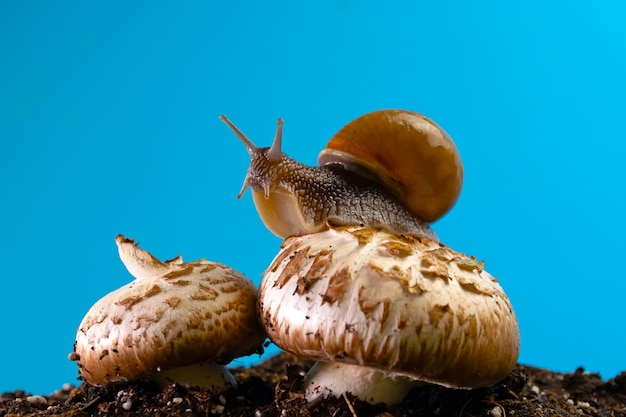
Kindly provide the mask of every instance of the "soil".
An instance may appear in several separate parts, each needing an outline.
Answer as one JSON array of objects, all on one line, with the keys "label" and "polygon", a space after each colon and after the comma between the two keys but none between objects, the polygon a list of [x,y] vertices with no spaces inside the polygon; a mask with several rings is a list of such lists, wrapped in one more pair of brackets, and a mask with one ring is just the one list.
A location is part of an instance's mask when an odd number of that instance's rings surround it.
[{"label": "soil", "polygon": [[349,394],[308,404],[303,397],[301,382],[304,374],[313,364],[283,352],[252,368],[230,368],[239,382],[239,387],[218,395],[173,384],[164,389],[145,381],[105,387],[97,387],[84,383],[77,387],[66,384],[50,396],[31,395],[23,391],[3,393],[0,398],[0,417],[17,416],[108,416],[112,415],[133,416],[178,416],[281,417],[334,416],[338,417],[447,416],[455,417],[486,416],[492,417],[567,416],[626,416],[626,371],[607,381],[602,381],[598,374],[585,372],[582,368],[567,374],[521,365],[515,368],[511,375],[494,387],[474,390],[457,390],[431,385],[413,389],[399,406],[371,405],[360,401]]}]

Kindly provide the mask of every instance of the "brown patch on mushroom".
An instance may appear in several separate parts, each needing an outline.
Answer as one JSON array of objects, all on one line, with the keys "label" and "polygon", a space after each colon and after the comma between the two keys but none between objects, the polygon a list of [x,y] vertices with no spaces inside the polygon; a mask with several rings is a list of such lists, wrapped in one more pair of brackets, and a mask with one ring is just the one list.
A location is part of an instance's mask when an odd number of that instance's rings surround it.
[{"label": "brown patch on mushroom", "polygon": [[326,290],[322,296],[322,304],[327,303],[332,304],[337,301],[340,300],[345,291],[346,286],[349,284],[349,269],[347,265],[330,276]]},{"label": "brown patch on mushroom", "polygon": [[473,339],[478,338],[478,320],[474,313],[466,316],[463,324],[465,331],[466,335],[466,339],[472,340]]},{"label": "brown patch on mushroom", "polygon": [[446,264],[442,262],[440,257],[436,251],[427,251],[423,253],[422,258],[420,265],[420,271],[424,277],[435,279],[441,279],[447,282],[449,280],[450,276],[448,268]]},{"label": "brown patch on mushroom", "polygon": [[332,250],[323,250],[314,256],[313,262],[307,272],[299,276],[298,277],[296,293],[300,295],[305,294],[312,285],[323,277],[327,270],[331,267],[332,259]]},{"label": "brown patch on mushroom", "polygon": [[465,290],[472,293],[484,295],[489,296],[491,295],[490,292],[480,288],[476,283],[465,283],[459,282],[460,286]]},{"label": "brown patch on mushroom", "polygon": [[[281,244],[281,251],[272,263],[273,267],[271,272],[275,272],[276,270],[282,263],[286,258],[291,256],[300,250],[297,249],[298,245],[298,240],[292,241],[292,238],[286,238]],[[289,244],[290,240],[294,243]]]},{"label": "brown patch on mushroom", "polygon": [[173,279],[189,275],[194,271],[193,266],[188,266],[183,268],[172,270],[174,271],[169,272],[162,277],[162,279],[167,280],[173,280]]},{"label": "brown patch on mushroom", "polygon": [[159,321],[163,315],[163,311],[155,310],[157,311],[152,311],[148,314],[142,314],[136,317],[137,327],[138,328],[146,327],[146,326]]},{"label": "brown patch on mushroom", "polygon": [[146,299],[154,296],[162,292],[162,291],[161,287],[157,284],[154,284],[146,293],[145,291],[143,298]]},{"label": "brown patch on mushroom", "polygon": [[438,242],[427,236],[423,235],[418,236],[414,235],[405,234],[407,235],[394,236],[394,239],[405,243],[410,246],[416,246],[414,245],[424,246],[428,246],[434,244],[446,246]]},{"label": "brown patch on mushroom", "polygon": [[191,281],[189,280],[181,279],[177,279],[175,280],[171,280],[170,283],[174,285],[183,286],[190,285],[191,283]]},{"label": "brown patch on mushroom", "polygon": [[362,227],[364,228],[360,228],[352,230],[351,233],[357,240],[359,246],[363,246],[367,244],[372,240],[374,233],[374,229],[368,228]]},{"label": "brown patch on mushroom", "polygon": [[297,276],[302,268],[303,261],[306,257],[308,252],[308,247],[306,247],[293,253],[290,259],[282,269],[280,276],[280,278],[276,281],[274,285],[280,288],[284,287],[292,277]]},{"label": "brown patch on mushroom", "polygon": [[169,297],[163,302],[165,303],[171,308],[175,308],[181,302],[181,298],[179,297]]},{"label": "brown patch on mushroom", "polygon": [[190,299],[198,301],[212,301],[216,299],[219,295],[219,294],[216,290],[205,285],[201,283],[197,287],[197,292],[190,295]]},{"label": "brown patch on mushroom", "polygon": [[[202,277],[202,281],[210,283],[212,285],[221,285],[225,283],[231,283],[233,278],[238,276],[234,274],[231,274],[225,270],[220,268],[221,274],[216,276],[210,275],[203,278]],[[236,281],[239,281],[239,278],[235,278]],[[213,271],[218,272],[215,268]]]},{"label": "brown patch on mushroom", "polygon": [[310,275],[312,274],[318,276],[324,275],[328,269],[332,266],[333,251],[329,249],[325,249],[316,254],[312,265],[307,274]]},{"label": "brown patch on mushroom", "polygon": [[[455,277],[460,286],[467,291],[482,295],[491,296],[493,295],[493,289],[485,284],[482,280],[476,279],[471,279],[472,275],[466,275],[469,274],[474,274],[479,275],[479,272],[475,270],[471,270],[464,274],[460,273],[455,275]],[[492,277],[491,282],[498,282]]]},{"label": "brown patch on mushroom", "polygon": [[238,292],[240,290],[239,285],[240,287],[240,283],[236,282],[228,282],[221,285],[221,292],[225,294],[229,294]]},{"label": "brown patch on mushroom", "polygon": [[298,277],[297,282],[296,292],[298,295],[302,295],[306,293],[313,284],[321,278],[319,278],[313,277],[309,278],[305,275]]},{"label": "brown patch on mushroom", "polygon": [[111,321],[114,325],[118,325],[122,322],[123,318],[123,316],[118,314],[115,314],[110,316]]},{"label": "brown patch on mushroom", "polygon": [[388,300],[372,299],[370,291],[363,288],[360,288],[358,292],[358,298],[359,308],[365,316],[376,322],[382,328],[389,317],[390,309],[390,301]]},{"label": "brown patch on mushroom", "polygon": [[380,255],[387,256],[397,258],[404,258],[411,255],[413,251],[410,245],[398,240],[396,241],[390,241],[386,242],[380,246]]},{"label": "brown patch on mushroom", "polygon": [[367,266],[371,271],[382,279],[390,279],[396,281],[403,289],[405,293],[413,294],[423,292],[424,290],[417,282],[411,283],[410,271],[404,270],[397,265],[393,266],[386,271],[372,263]]},{"label": "brown patch on mushroom", "polygon": [[484,269],[484,261],[477,261],[474,256],[466,257],[458,257],[458,256],[454,258],[454,261],[460,269],[468,271],[477,271],[478,273],[482,273]]},{"label": "brown patch on mushroom", "polygon": [[212,263],[214,264],[209,264],[204,266],[200,271],[200,273],[207,273],[212,271],[219,267],[216,263]]},{"label": "brown patch on mushroom", "polygon": [[443,318],[445,316],[450,314],[450,308],[449,304],[442,305],[438,304],[432,307],[428,313],[430,322],[433,326],[437,326],[437,325]]},{"label": "brown patch on mushroom", "polygon": [[143,298],[139,296],[129,296],[115,302],[115,304],[122,306],[128,311],[129,310],[136,304],[140,302]]}]

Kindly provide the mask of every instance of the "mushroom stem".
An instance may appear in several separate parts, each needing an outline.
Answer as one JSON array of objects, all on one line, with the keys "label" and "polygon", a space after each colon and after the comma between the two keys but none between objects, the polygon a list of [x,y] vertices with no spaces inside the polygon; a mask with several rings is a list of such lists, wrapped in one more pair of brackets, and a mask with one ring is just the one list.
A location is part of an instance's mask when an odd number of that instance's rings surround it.
[{"label": "mushroom stem", "polygon": [[380,403],[385,403],[389,405],[399,404],[407,395],[411,388],[426,384],[408,377],[358,365],[335,362],[317,362],[309,371],[304,379],[305,395],[307,401],[312,402],[321,396],[325,398],[329,396],[339,397],[344,393],[351,393],[360,399],[373,404]]},{"label": "mushroom stem", "polygon": [[164,388],[173,382],[189,387],[196,386],[214,392],[221,392],[238,385],[234,377],[227,368],[212,361],[206,361],[199,363],[158,372],[156,372],[150,378]]}]

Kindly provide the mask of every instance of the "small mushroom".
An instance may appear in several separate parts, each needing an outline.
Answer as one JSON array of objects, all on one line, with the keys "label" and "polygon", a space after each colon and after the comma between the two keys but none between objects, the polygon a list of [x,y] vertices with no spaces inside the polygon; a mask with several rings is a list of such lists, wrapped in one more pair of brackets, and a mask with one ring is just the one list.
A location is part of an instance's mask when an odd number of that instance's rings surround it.
[{"label": "small mushroom", "polygon": [[416,380],[452,387],[469,388],[490,386],[502,379],[514,368],[518,357],[520,340],[518,324],[510,302],[495,278],[485,271],[482,263],[427,237],[399,236],[377,229],[351,226],[331,229],[323,232],[285,239],[279,253],[265,273],[259,289],[259,314],[271,340],[284,350],[318,361],[305,377],[305,395],[308,400],[349,392],[368,402],[393,404],[402,401]]},{"label": "small mushroom", "polygon": [[183,263],[181,256],[163,263],[136,245],[133,240],[117,235],[116,240],[121,260],[134,277],[134,281],[108,294],[93,305],[80,324],[70,359],[76,360],[82,377],[89,383],[98,385],[147,377],[163,384],[173,381],[190,386],[199,386],[217,391],[236,385],[235,379],[223,365],[238,357],[258,352],[266,336],[256,320],[256,289],[251,281],[235,270],[219,263],[202,260]]}]

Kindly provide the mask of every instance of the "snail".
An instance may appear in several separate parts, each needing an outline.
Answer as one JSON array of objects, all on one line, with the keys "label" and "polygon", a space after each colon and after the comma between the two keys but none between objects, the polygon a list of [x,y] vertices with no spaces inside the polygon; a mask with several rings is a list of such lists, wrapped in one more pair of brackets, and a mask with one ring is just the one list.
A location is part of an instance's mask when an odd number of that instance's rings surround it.
[{"label": "snail", "polygon": [[270,147],[258,147],[224,116],[220,117],[235,133],[247,149],[251,162],[238,198],[250,187],[257,211],[267,228],[279,237],[299,236],[327,230],[331,226],[360,225],[375,228],[384,228],[397,235],[407,234],[437,238],[428,224],[443,216],[455,203],[460,193],[463,175],[463,168],[457,148],[449,135],[434,122],[420,114],[404,110],[379,110],[359,117],[342,128],[330,141],[318,158],[319,166],[314,167],[303,164],[284,154],[281,149],[283,120],[279,119],[274,140]]}]

